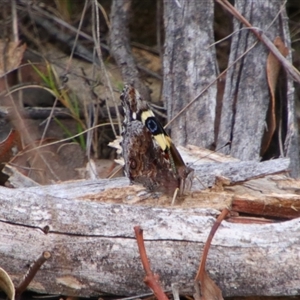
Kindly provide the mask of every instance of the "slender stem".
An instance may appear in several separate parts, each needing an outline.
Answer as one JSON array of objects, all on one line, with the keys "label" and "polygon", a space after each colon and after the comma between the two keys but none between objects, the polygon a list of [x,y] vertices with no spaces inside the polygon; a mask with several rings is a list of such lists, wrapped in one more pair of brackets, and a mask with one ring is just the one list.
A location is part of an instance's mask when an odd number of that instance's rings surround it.
[{"label": "slender stem", "polygon": [[16,294],[16,299],[19,299],[20,295],[25,291],[27,287],[30,283],[36,274],[37,272],[46,261],[47,260],[51,257],[51,253],[47,251],[44,251],[30,267],[29,269],[18,286],[15,288]]}]

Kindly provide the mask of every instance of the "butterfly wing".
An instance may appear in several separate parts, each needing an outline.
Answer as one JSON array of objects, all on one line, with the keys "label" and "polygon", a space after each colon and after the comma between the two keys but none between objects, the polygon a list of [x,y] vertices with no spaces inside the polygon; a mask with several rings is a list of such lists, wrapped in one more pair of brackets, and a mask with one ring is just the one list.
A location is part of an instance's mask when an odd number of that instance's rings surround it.
[{"label": "butterfly wing", "polygon": [[[164,189],[173,193],[176,188],[180,189],[179,194],[182,194],[190,184],[186,185],[186,179],[192,178],[193,169],[186,166],[180,154],[161,124],[157,119],[152,111],[149,107],[146,101],[143,100],[137,90],[130,85],[126,85],[124,88],[120,98],[121,98],[125,116],[123,124],[125,129],[123,133],[123,152],[127,152],[127,163],[124,155],[125,165],[125,170],[127,170],[128,176],[132,181],[139,182],[149,189],[160,186],[160,190]],[[132,125],[135,121],[141,129],[133,131]]]}]

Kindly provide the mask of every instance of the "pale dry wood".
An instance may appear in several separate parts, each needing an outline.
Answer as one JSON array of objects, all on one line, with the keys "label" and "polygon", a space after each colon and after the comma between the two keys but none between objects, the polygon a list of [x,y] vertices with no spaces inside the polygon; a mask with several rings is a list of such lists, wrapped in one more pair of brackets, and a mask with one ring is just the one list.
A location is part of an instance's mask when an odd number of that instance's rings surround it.
[{"label": "pale dry wood", "polygon": [[[144,230],[147,250],[153,270],[160,273],[164,288],[169,289],[172,282],[177,282],[182,292],[193,293],[193,279],[196,273],[201,250],[218,211],[212,210],[150,207],[152,206],[133,206],[121,204],[109,204],[77,199],[74,194],[69,195],[67,184],[53,186],[13,190],[4,188],[0,188],[1,222],[0,264],[18,283],[27,266],[44,251],[51,251],[52,258],[39,271],[30,288],[41,292],[88,296],[97,295],[106,292],[117,294],[139,294],[147,291],[142,281],[144,276],[134,238],[133,226],[141,225]],[[296,293],[299,285],[300,271],[296,263],[298,254],[300,229],[300,219],[287,222],[268,225],[240,225],[224,222],[213,241],[213,245],[210,251],[207,268],[211,276],[221,288],[224,295],[291,295]],[[106,188],[99,183],[83,182],[84,184],[77,183],[77,189],[95,196]],[[51,229],[46,235],[42,230],[47,225]],[[57,197],[50,195],[50,189],[54,195],[57,190]]]},{"label": "pale dry wood", "polygon": [[193,168],[195,169],[195,177],[201,180],[194,180],[192,189],[193,191],[202,190],[206,188],[211,187],[215,184],[215,180],[217,176],[227,177],[231,183],[235,183],[245,181],[257,177],[262,177],[271,174],[280,173],[288,170],[291,161],[287,158],[277,159],[261,162],[249,161],[241,161],[233,157],[191,145],[187,145],[187,147],[178,146],[178,148],[185,162]]},{"label": "pale dry wood", "polygon": [[[263,44],[257,43],[257,45],[245,56],[236,63],[235,67],[229,69],[226,76],[226,84],[223,98],[221,119],[218,137],[218,146],[223,145],[229,140],[232,140],[231,148],[227,147],[220,151],[243,160],[258,160],[260,155],[260,149],[262,137],[265,129],[265,121],[269,103],[269,93],[265,69],[268,52]],[[237,1],[235,5],[237,10],[254,26],[265,30],[272,20],[270,14],[268,19],[263,13],[269,12],[269,6],[273,7],[272,14],[274,17],[278,11],[278,5],[276,6],[277,10],[269,3],[272,1],[257,1],[255,6],[252,0],[247,1]],[[242,55],[249,48],[257,42],[257,39],[249,30],[242,30],[237,34],[233,35],[232,39],[229,65]],[[234,31],[239,30],[244,26],[238,21],[234,20]],[[273,40],[278,33],[278,21],[277,26],[273,26],[272,32]]]},{"label": "pale dry wood", "polygon": [[[183,108],[216,78],[218,72],[216,63],[215,48],[210,46],[214,43],[213,24],[214,4],[213,0],[205,1],[205,5],[198,1],[173,1],[165,0],[164,5],[165,47],[163,59],[163,69],[164,75],[162,96],[166,103],[168,118],[169,121],[176,116],[179,112]],[[217,87],[213,85],[183,113],[175,120],[170,125],[172,138],[177,145],[185,145],[189,142],[199,146],[210,147],[214,140],[214,127]]]},{"label": "pale dry wood", "polygon": [[[191,195],[179,206],[171,208],[160,206],[163,197],[141,201],[147,197],[142,187],[136,186],[128,186],[128,180],[123,177],[111,180],[83,181],[70,182],[56,185],[14,189],[0,188],[0,265],[13,277],[15,284],[19,282],[28,265],[44,251],[50,251],[52,256],[38,273],[29,289],[42,292],[86,296],[108,293],[123,295],[144,293],[147,289],[143,283],[144,274],[139,259],[139,255],[134,237],[133,226],[140,225],[144,229],[147,251],[154,271],[160,274],[164,288],[169,289],[172,283],[177,282],[181,292],[193,293],[193,279],[197,271],[200,256],[204,243],[216,216],[223,207],[229,206],[234,195],[239,193],[231,190],[218,192],[208,191]],[[207,270],[226,296],[258,294],[262,295],[290,295],[295,294],[300,283],[300,270],[295,263],[298,254],[300,229],[300,221],[297,219],[289,222],[267,225],[240,225],[224,222],[213,241],[208,261]],[[294,182],[285,181],[280,185],[291,193],[298,187]],[[127,205],[138,200],[140,205]],[[168,197],[166,203],[172,202]]]}]

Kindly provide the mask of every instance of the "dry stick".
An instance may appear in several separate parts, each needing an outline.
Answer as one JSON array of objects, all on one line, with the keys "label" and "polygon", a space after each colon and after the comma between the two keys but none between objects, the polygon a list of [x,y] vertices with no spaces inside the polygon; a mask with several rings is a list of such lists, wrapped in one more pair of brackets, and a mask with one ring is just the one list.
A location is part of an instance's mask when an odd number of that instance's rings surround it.
[{"label": "dry stick", "polygon": [[[114,95],[110,80],[108,75],[102,58],[102,54],[100,44],[100,22],[99,11],[97,3],[98,3],[97,0],[94,0],[93,9],[93,22],[92,30],[96,51],[100,64],[100,68],[102,72],[103,70],[104,76],[104,78],[106,82],[106,90],[108,86],[108,88],[113,102],[115,107],[117,116],[119,131],[120,132],[122,131],[121,120],[120,115],[118,110],[118,106]],[[106,105],[109,119],[111,123],[111,127],[115,136],[117,136],[117,134],[110,114],[109,107],[107,99],[105,100]],[[94,22],[96,23],[95,25]]]},{"label": "dry stick", "polygon": [[[32,4],[31,3],[31,8],[38,12],[38,13],[43,15],[45,17],[54,21],[60,25],[76,33],[79,32],[79,35],[83,37],[89,41],[92,41],[93,43],[93,38],[89,35],[81,31],[78,31],[78,28],[76,28],[63,20],[48,12],[44,9],[39,7],[38,5]],[[20,0],[20,3],[23,5],[28,5],[28,1],[26,0]],[[104,48],[104,49],[109,50],[109,47],[103,44],[100,45]]]},{"label": "dry stick", "polygon": [[141,65],[137,65],[137,67],[138,69],[159,80],[162,80],[163,78],[162,76],[146,67],[145,67]]},{"label": "dry stick", "polygon": [[144,293],[146,294],[142,294],[128,297],[121,298],[117,298],[113,300],[133,300],[137,299],[140,300],[142,298],[146,298],[147,296],[147,299],[149,299],[148,297],[154,296],[153,295],[153,293]]},{"label": "dry stick", "polygon": [[[40,140],[38,146],[41,146],[45,137],[45,136],[50,124],[54,110],[54,109],[56,106],[58,99],[57,97],[56,97],[48,118]],[[37,160],[38,156],[36,153],[32,161],[31,165],[33,166]],[[31,168],[28,174],[28,177],[30,177],[31,172],[36,170],[35,168]]]},{"label": "dry stick", "polygon": [[300,74],[298,70],[284,57],[276,47],[273,42],[268,39],[266,35],[262,31],[255,28],[241,15],[239,11],[226,0],[214,0],[217,2],[228,11],[236,18],[253,32],[260,41],[264,43],[267,47],[281,63],[284,67],[287,72],[291,75],[293,79],[299,83],[300,83]]},{"label": "dry stick", "polygon": [[[80,22],[76,32],[76,35],[74,43],[72,49],[67,65],[65,72],[68,73],[70,68],[73,57],[78,40],[80,30],[81,30],[82,25],[84,18],[88,5],[88,0],[85,0],[85,2],[82,14],[81,15]],[[86,139],[86,154],[88,158],[88,162],[90,162],[91,147],[92,141],[92,136],[93,132],[88,132]],[[87,126],[90,127],[90,124],[91,116],[87,114],[86,117]],[[93,118],[94,120],[94,125],[93,123],[94,126],[97,119],[98,118]],[[86,104],[84,102],[84,107],[86,108]],[[83,99],[83,101],[86,102],[86,99]]]},{"label": "dry stick", "polygon": [[[24,110],[25,116],[24,114],[24,119],[31,119],[44,120],[39,124],[42,125],[45,123],[47,118],[51,117],[51,118],[55,117],[59,119],[74,119],[68,108],[64,107],[55,107],[52,114],[52,107],[45,107],[33,106],[31,107],[25,107]],[[0,117],[3,118],[8,119],[7,113],[8,111],[7,107],[3,106],[0,106]],[[101,111],[101,115],[98,114],[101,121],[105,121],[108,117],[108,113],[104,111]],[[155,109],[154,110],[151,104],[152,109],[155,113],[155,115],[158,115],[164,118],[167,116],[163,113],[161,113]],[[116,115],[115,107],[110,107],[110,114],[114,119]],[[79,118],[83,119],[85,113],[83,109],[79,109]],[[23,89],[27,88],[27,84],[22,84]],[[119,105],[118,108],[119,112],[121,109],[121,105]],[[45,87],[39,86],[35,86],[43,89]],[[14,87],[20,88],[20,85],[16,86]],[[12,88],[10,92],[13,92]],[[1,97],[1,92],[0,95]]]},{"label": "dry stick", "polygon": [[195,278],[195,281],[198,281],[203,282],[206,261],[209,249],[210,249],[211,242],[217,230],[221,223],[227,215],[229,212],[230,211],[226,208],[225,208],[218,217],[212,228],[210,232],[207,240],[204,247],[202,255],[201,260],[197,274]]},{"label": "dry stick", "polygon": [[146,274],[146,276],[144,279],[145,284],[153,291],[158,300],[168,300],[168,298],[161,287],[159,283],[159,276],[151,271],[149,260],[148,260],[145,248],[143,237],[143,230],[139,227],[141,226],[136,226],[134,227],[135,235],[136,237],[139,250],[141,261]]},{"label": "dry stick", "polygon": [[98,2],[97,4],[99,9],[101,12],[108,28],[110,32],[111,27],[110,23],[109,18],[107,15],[105,10],[102,5]]},{"label": "dry stick", "polygon": [[44,251],[33,264],[33,265],[29,267],[29,269],[18,286],[15,288],[16,294],[16,299],[18,299],[22,293],[23,293],[34,277],[42,265],[51,257],[51,253],[47,251]]}]

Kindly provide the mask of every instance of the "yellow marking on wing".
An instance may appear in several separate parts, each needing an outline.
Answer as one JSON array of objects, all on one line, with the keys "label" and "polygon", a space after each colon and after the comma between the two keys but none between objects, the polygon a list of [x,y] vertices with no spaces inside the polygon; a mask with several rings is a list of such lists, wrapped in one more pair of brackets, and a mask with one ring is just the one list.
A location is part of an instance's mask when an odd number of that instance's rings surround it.
[{"label": "yellow marking on wing", "polygon": [[147,119],[147,118],[151,117],[155,117],[154,113],[150,110],[145,110],[147,111],[143,111],[141,115],[142,122],[145,124],[145,122]]},{"label": "yellow marking on wing", "polygon": [[165,134],[159,134],[157,135],[153,135],[153,136],[158,144],[161,148],[164,152],[165,151],[170,148],[170,144],[168,138]]},{"label": "yellow marking on wing", "polygon": [[[163,151],[165,151],[170,148],[172,142],[169,136],[168,136],[164,133],[160,133],[162,134],[153,135],[156,141]],[[146,120],[151,117],[155,117],[154,113],[150,109],[142,112],[141,117],[143,124],[145,124]],[[155,118],[156,121],[158,126],[160,125],[162,129],[160,130],[163,130],[163,128]]]}]

